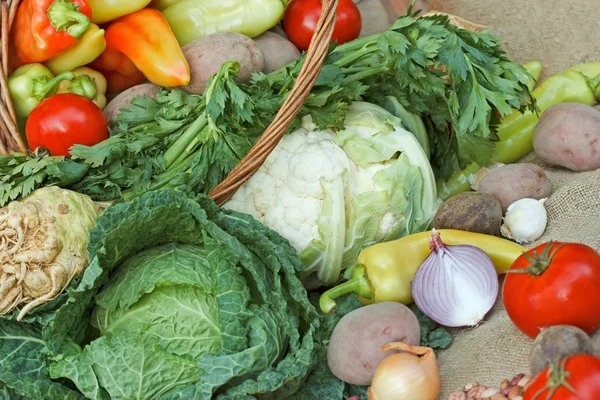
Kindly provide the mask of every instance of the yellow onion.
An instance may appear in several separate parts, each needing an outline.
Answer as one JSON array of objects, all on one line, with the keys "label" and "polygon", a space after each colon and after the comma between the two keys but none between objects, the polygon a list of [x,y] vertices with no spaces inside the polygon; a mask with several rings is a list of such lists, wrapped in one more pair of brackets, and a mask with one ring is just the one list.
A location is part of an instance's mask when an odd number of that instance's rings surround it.
[{"label": "yellow onion", "polygon": [[371,385],[368,390],[368,400],[436,400],[440,391],[440,380],[439,371],[434,351],[427,347],[413,346],[400,342],[394,342],[382,346],[381,351],[386,352],[392,350],[397,350],[402,352],[388,356],[380,363],[375,372]]}]

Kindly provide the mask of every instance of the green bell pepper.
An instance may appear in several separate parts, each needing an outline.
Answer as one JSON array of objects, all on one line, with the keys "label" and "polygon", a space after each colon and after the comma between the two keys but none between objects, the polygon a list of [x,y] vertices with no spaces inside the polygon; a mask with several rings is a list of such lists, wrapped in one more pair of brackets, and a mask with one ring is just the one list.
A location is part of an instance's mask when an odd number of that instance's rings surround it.
[{"label": "green bell pepper", "polygon": [[[283,17],[288,0],[181,0],[167,2],[166,7],[162,11],[177,39],[180,45],[183,46],[201,37],[218,32],[236,32],[252,38],[257,36],[276,25]],[[160,8],[164,5],[165,1],[159,1],[150,5]]]},{"label": "green bell pepper", "polygon": [[72,80],[76,76],[71,72],[65,72],[60,74],[55,77],[49,69],[42,64],[36,63],[25,65],[19,68],[9,77],[7,82],[8,88],[18,121],[20,129],[24,126],[25,121],[33,109],[43,100],[54,93],[57,86],[62,80]]}]

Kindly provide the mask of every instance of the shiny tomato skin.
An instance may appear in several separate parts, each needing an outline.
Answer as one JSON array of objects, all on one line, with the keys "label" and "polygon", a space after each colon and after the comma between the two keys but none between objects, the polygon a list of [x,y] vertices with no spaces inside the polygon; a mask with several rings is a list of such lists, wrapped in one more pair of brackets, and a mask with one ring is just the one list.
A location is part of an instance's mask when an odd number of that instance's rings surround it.
[{"label": "shiny tomato skin", "polygon": [[[539,276],[522,273],[507,272],[503,286],[503,302],[508,315],[517,328],[530,337],[535,338],[543,327],[555,325],[570,325],[579,327],[590,335],[600,327],[600,254],[590,247],[580,243],[555,243],[552,248],[563,245],[555,254],[548,268]],[[527,268],[531,264],[522,254],[513,264],[509,270],[519,270]],[[530,250],[526,254],[541,254],[547,243]]]},{"label": "shiny tomato skin", "polygon": [[[283,27],[291,42],[301,50],[307,50],[317,25],[318,20],[322,9],[322,4],[321,0],[292,0],[286,10],[283,21]],[[336,22],[331,42],[335,41],[339,44],[345,43],[353,40],[359,37],[362,26],[362,21],[359,9],[352,0],[340,0],[337,10]]]},{"label": "shiny tomato skin", "polygon": [[30,114],[26,123],[26,136],[30,149],[35,151],[37,147],[46,147],[53,156],[70,156],[69,148],[75,144],[91,146],[109,138],[108,123],[101,109],[86,97],[69,93],[62,93],[50,97],[41,102]]},{"label": "shiny tomato skin", "polygon": [[576,391],[577,395],[564,386],[558,387],[551,397],[548,397],[552,389],[547,388],[548,384],[548,368],[539,373],[529,385],[527,386],[523,396],[523,400],[596,400],[600,399],[600,358],[590,355],[581,354],[569,357],[565,361],[564,368],[569,374],[565,381]]}]

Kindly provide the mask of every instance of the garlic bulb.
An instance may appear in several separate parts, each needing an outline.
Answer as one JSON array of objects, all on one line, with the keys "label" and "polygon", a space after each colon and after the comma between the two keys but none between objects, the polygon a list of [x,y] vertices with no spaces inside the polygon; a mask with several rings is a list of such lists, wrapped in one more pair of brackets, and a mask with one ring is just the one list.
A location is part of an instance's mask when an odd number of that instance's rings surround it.
[{"label": "garlic bulb", "polygon": [[501,230],[502,235],[517,242],[522,244],[532,242],[540,238],[543,234],[546,228],[547,222],[547,213],[544,205],[546,198],[539,200],[528,198],[524,198],[515,202],[508,207]]}]

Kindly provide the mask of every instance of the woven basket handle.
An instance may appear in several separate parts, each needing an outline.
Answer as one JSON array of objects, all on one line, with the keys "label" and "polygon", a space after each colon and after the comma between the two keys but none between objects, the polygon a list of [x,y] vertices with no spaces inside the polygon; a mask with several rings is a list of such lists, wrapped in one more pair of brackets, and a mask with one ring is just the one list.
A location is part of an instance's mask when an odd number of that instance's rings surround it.
[{"label": "woven basket handle", "polygon": [[278,144],[295,118],[313,87],[320,73],[324,61],[327,55],[336,21],[336,12],[339,0],[323,0],[322,11],[313,36],[302,67],[294,86],[272,122],[258,140],[249,152],[236,166],[220,184],[209,193],[209,197],[213,198],[220,207],[227,202],[239,188],[255,174]]}]

